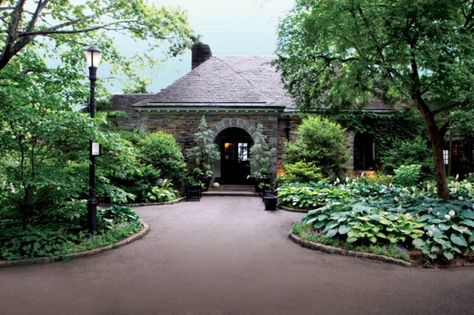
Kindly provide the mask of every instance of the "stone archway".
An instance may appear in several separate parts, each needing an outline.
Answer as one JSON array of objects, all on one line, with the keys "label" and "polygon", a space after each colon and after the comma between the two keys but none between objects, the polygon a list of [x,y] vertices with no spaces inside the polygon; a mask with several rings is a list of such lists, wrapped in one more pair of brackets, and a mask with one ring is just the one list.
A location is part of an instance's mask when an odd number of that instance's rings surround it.
[{"label": "stone archway", "polygon": [[[245,164],[246,166],[250,165],[248,161],[240,161],[243,162],[232,166],[232,162],[226,159],[226,153],[223,144],[223,136],[227,139],[226,142],[236,147],[234,152],[235,158],[238,158],[240,150],[238,146],[247,143],[247,150],[250,150],[250,148],[253,144],[254,135],[257,130],[256,126],[245,119],[237,118],[227,118],[221,120],[212,126],[211,129],[214,134],[214,141],[219,147],[221,157],[214,165],[214,175],[224,182],[227,178],[228,183],[243,184],[247,181],[242,178],[233,178],[232,174],[226,171],[225,167],[238,168],[238,164]],[[244,173],[244,165],[240,172]]]},{"label": "stone archway", "polygon": [[237,118],[228,118],[220,121],[214,125],[211,129],[213,131],[214,135],[214,141],[215,141],[218,135],[224,130],[230,128],[239,128],[245,130],[254,140],[254,134],[256,131],[256,126],[248,121],[243,119]]},{"label": "stone archway", "polygon": [[220,159],[216,165],[220,170],[219,182],[225,184],[249,184],[249,177],[251,173],[250,162],[249,157],[250,149],[254,142],[252,138],[248,132],[241,128],[235,127],[229,127],[224,129],[216,136],[215,141],[216,145],[219,147]]}]

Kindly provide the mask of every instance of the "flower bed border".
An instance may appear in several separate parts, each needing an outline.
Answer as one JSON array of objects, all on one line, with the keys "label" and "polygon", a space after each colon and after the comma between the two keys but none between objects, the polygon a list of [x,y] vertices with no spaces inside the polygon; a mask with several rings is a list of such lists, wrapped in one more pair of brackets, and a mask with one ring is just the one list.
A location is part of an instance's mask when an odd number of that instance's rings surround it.
[{"label": "flower bed border", "polygon": [[362,258],[366,258],[370,259],[398,265],[405,267],[415,267],[416,265],[410,262],[383,255],[379,255],[375,254],[356,251],[342,249],[337,247],[326,245],[319,243],[308,241],[302,239],[298,236],[290,232],[289,234],[289,238],[296,243],[303,247],[328,253]]},{"label": "flower bed border", "polygon": [[28,265],[48,263],[91,256],[126,245],[136,240],[140,239],[146,235],[150,229],[148,224],[142,221],[139,221],[142,227],[137,233],[130,235],[123,239],[115,243],[106,246],[93,249],[60,256],[43,257],[31,259],[26,259],[6,261],[0,261],[0,268],[5,267],[24,265]]},{"label": "flower bed border", "polygon": [[310,210],[301,209],[295,208],[293,208],[279,204],[278,207],[279,209],[292,212],[304,213],[308,213]]},{"label": "flower bed border", "polygon": [[181,197],[179,198],[165,202],[161,202],[143,203],[136,203],[120,204],[117,205],[121,206],[135,207],[150,206],[171,205],[178,203],[184,200],[185,198],[186,197]]}]

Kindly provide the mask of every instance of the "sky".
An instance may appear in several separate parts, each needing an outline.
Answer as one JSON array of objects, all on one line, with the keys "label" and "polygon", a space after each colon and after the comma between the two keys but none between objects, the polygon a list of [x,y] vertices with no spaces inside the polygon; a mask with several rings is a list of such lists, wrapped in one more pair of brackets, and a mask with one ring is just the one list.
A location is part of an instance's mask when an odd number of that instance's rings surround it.
[{"label": "sky", "polygon": [[[276,32],[279,20],[284,17],[285,13],[292,7],[294,0],[149,0],[157,6],[163,5],[175,7],[179,7],[187,12],[190,24],[196,34],[201,34],[201,41],[209,45],[214,56],[221,57],[240,55],[244,56],[259,55],[273,55],[276,47]],[[188,50],[186,53],[163,63],[156,72],[144,71],[141,75],[153,80],[149,90],[154,94],[191,70],[191,54]],[[131,49],[132,45],[123,39],[118,45],[126,49]],[[121,93],[121,85],[110,87],[112,93]]]}]

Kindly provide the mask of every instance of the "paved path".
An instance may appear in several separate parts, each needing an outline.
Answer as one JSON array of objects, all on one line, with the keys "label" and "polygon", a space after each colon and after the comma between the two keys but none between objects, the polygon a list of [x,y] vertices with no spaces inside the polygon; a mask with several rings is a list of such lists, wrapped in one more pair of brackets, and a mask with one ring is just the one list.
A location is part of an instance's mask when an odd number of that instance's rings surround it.
[{"label": "paved path", "polygon": [[474,314],[474,267],[444,270],[418,270],[361,259],[326,254],[302,248],[287,239],[287,234],[292,222],[299,220],[303,215],[281,211],[272,213],[263,211],[260,198],[240,198],[204,197],[200,203],[186,202],[171,206],[144,207],[137,210],[151,227],[150,233],[143,239],[121,248],[93,257],[51,264],[0,269],[0,314],[247,314]]}]

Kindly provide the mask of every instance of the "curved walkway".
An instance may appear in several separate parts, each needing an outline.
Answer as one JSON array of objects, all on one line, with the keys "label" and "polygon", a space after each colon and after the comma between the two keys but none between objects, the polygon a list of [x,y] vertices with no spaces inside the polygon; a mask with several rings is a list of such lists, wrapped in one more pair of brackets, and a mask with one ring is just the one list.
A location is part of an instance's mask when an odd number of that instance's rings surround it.
[{"label": "curved walkway", "polygon": [[474,267],[441,270],[421,270],[401,267],[378,262],[316,252],[298,246],[286,237],[292,222],[299,221],[303,214],[282,211],[272,212],[263,211],[263,204],[259,198],[232,197],[205,197],[199,202],[185,202],[175,205],[136,208],[152,229],[146,237],[127,246],[93,257],[43,265],[22,266],[0,269],[0,314],[13,314],[469,314],[474,308]]}]

